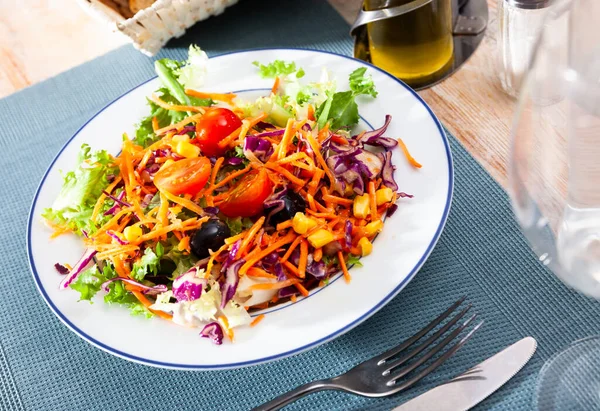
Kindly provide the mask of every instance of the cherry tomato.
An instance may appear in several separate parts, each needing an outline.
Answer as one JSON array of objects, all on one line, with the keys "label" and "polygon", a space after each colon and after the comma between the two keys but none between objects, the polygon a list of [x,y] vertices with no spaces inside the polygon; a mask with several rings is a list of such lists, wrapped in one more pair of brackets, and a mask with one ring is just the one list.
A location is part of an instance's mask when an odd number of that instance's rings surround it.
[{"label": "cherry tomato", "polygon": [[218,143],[240,127],[242,123],[235,113],[228,109],[224,108],[212,108],[207,111],[198,122],[196,126],[197,136],[191,142],[199,146],[205,156],[212,157],[218,157],[222,155],[227,151],[227,147],[220,147]]},{"label": "cherry tomato", "polygon": [[205,186],[211,173],[211,164],[208,158],[204,157],[198,157],[179,160],[161,169],[154,175],[154,184],[161,190],[165,190],[173,194],[196,194]]},{"label": "cherry tomato", "polygon": [[220,212],[229,217],[250,217],[258,214],[263,211],[263,203],[272,194],[273,184],[269,178],[266,170],[260,169],[247,173],[233,189],[225,201],[219,205]]}]

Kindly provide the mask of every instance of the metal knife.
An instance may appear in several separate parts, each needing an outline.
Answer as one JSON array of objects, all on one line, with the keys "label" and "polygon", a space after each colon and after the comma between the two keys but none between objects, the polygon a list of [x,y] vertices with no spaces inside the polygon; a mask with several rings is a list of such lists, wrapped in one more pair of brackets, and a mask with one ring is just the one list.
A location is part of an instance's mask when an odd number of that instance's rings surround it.
[{"label": "metal knife", "polygon": [[502,386],[521,370],[534,354],[538,344],[533,337],[526,337],[503,350],[448,382],[434,388],[392,410],[395,411],[461,411],[470,409],[482,401]]}]

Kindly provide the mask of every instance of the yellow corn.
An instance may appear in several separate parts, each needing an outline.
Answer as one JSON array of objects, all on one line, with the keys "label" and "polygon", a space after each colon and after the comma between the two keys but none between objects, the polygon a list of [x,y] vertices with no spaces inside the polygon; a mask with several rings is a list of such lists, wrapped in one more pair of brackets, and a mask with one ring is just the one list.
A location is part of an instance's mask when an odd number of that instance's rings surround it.
[{"label": "yellow corn", "polygon": [[180,141],[176,144],[175,149],[176,153],[184,157],[189,158],[194,158],[199,156],[200,152],[200,148],[186,141]]},{"label": "yellow corn", "polygon": [[162,169],[167,167],[174,163],[175,161],[171,159],[167,159],[163,164],[161,168]]},{"label": "yellow corn", "polygon": [[370,213],[370,202],[368,194],[363,194],[365,195],[355,197],[353,207],[353,213],[356,218],[365,219]]},{"label": "yellow corn", "polygon": [[310,244],[315,248],[320,248],[333,241],[334,237],[332,233],[324,229],[319,229],[314,233],[307,237]]},{"label": "yellow corn", "polygon": [[383,223],[381,220],[377,220],[370,223],[365,226],[364,229],[365,234],[369,237],[371,237],[375,235],[380,232],[383,228]]},{"label": "yellow corn", "polygon": [[366,237],[362,237],[359,241],[357,245],[361,251],[361,255],[363,256],[367,256],[368,255],[372,252],[372,248],[373,248],[372,244]]},{"label": "yellow corn", "polygon": [[140,226],[129,226],[125,228],[123,232],[124,236],[127,241],[132,242],[138,239],[143,234],[142,230]]},{"label": "yellow corn", "polygon": [[172,137],[171,142],[174,145],[180,142],[189,142],[190,138],[187,134],[183,134],[181,135],[176,135]]},{"label": "yellow corn", "polygon": [[376,202],[378,206],[387,203],[391,201],[393,197],[393,190],[389,188],[385,187],[380,189],[376,191]]},{"label": "yellow corn", "polygon": [[305,216],[305,214],[301,212],[297,212],[294,217],[292,221],[292,226],[295,232],[302,235],[306,233],[317,225],[317,222],[310,218]]}]

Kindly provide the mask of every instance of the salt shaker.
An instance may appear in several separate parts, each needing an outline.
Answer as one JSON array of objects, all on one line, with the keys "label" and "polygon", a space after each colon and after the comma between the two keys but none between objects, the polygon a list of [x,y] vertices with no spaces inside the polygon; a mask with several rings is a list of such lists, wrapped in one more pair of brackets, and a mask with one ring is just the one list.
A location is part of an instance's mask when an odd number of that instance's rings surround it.
[{"label": "salt shaker", "polygon": [[498,39],[500,67],[499,73],[502,86],[508,94],[517,97],[521,82],[530,61],[532,51],[547,10],[552,0],[498,0],[499,41]]}]

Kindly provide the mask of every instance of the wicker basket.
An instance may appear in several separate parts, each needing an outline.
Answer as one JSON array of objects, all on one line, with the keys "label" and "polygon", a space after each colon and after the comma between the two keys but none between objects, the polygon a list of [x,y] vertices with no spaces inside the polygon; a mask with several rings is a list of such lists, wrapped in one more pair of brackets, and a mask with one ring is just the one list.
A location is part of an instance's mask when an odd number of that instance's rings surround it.
[{"label": "wicker basket", "polygon": [[82,7],[96,18],[105,22],[114,31],[119,32],[126,36],[138,50],[149,56],[153,56],[166,44],[169,39],[183,35],[188,28],[197,22],[222,13],[226,7],[235,4],[238,0],[157,0],[149,7],[139,11],[130,18],[125,17],[114,9],[104,4],[99,0],[78,0]]}]

